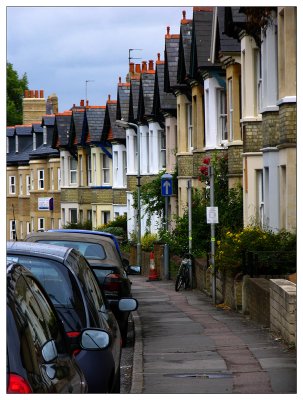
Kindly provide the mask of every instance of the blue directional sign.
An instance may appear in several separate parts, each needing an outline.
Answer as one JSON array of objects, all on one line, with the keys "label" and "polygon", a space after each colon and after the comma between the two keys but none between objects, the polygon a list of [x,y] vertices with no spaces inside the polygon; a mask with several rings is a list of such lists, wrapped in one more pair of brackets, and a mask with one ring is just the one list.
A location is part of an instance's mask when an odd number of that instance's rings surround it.
[{"label": "blue directional sign", "polygon": [[173,175],[165,173],[167,174],[163,174],[161,178],[161,192],[162,196],[172,196],[173,192],[172,176]]}]

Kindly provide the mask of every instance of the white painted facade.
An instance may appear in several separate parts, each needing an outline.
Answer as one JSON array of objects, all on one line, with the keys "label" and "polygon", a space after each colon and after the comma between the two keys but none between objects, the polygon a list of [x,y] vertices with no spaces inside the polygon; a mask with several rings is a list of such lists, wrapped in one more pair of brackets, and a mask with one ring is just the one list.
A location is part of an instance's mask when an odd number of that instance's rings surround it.
[{"label": "white painted facade", "polygon": [[112,179],[113,183],[113,188],[126,188],[127,186],[127,181],[126,177],[127,171],[127,163],[126,148],[124,144],[113,144],[112,149],[112,169],[113,175]]}]

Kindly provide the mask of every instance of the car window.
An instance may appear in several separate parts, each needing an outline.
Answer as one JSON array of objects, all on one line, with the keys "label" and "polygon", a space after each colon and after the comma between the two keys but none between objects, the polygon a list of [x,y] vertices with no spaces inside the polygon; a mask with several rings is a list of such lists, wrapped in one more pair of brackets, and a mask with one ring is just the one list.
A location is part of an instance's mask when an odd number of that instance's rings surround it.
[{"label": "car window", "polygon": [[[39,280],[49,296],[52,302],[57,309],[66,324],[70,326],[72,320],[74,326],[78,325],[85,326],[86,322],[86,316],[82,296],[79,288],[72,273],[63,265],[56,261],[45,258],[28,255],[8,255],[7,260],[17,262],[29,269]],[[71,316],[69,310],[73,310],[77,311]],[[67,312],[60,312],[61,309]]]},{"label": "car window", "polygon": [[40,373],[37,370],[38,366],[36,360],[40,359],[43,345],[52,339],[48,324],[45,321],[39,305],[33,294],[27,285],[24,278],[20,277],[17,282],[15,288],[15,295],[16,299],[14,312],[15,316],[15,320],[18,325],[18,330],[20,337],[20,349],[22,361],[27,371],[31,373]]},{"label": "car window", "polygon": [[67,247],[71,247],[77,250],[88,259],[93,259],[104,260],[106,257],[106,253],[104,248],[101,244],[97,243],[91,243],[72,240],[44,239],[43,240],[39,240],[36,242],[43,243],[52,244]]},{"label": "car window", "polygon": [[81,255],[78,260],[79,268],[79,278],[83,283],[83,289],[86,294],[89,301],[97,311],[106,311],[106,304],[103,297],[96,279],[94,275],[86,261]]}]

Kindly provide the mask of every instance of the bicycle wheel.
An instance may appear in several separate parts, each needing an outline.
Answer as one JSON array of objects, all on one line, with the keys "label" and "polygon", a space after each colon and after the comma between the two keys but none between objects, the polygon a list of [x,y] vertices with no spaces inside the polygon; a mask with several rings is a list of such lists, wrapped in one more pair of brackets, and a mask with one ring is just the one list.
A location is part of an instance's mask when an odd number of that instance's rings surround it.
[{"label": "bicycle wheel", "polygon": [[175,291],[177,291],[178,292],[183,285],[184,288],[185,281],[184,283],[183,276],[182,274],[179,274],[176,279],[175,286]]}]

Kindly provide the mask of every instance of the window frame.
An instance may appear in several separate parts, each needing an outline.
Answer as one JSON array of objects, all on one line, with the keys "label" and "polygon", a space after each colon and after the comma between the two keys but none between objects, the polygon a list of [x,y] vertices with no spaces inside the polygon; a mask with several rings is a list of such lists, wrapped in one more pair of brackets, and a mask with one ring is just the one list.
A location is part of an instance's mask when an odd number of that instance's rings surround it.
[{"label": "window frame", "polygon": [[16,176],[14,175],[10,175],[9,178],[9,194],[12,195],[16,195]]},{"label": "window frame", "polygon": [[[45,181],[44,183],[45,177],[44,169],[39,169],[37,170],[38,184],[38,190],[44,190],[45,186]],[[42,172],[42,176],[40,176],[41,174]]]}]

